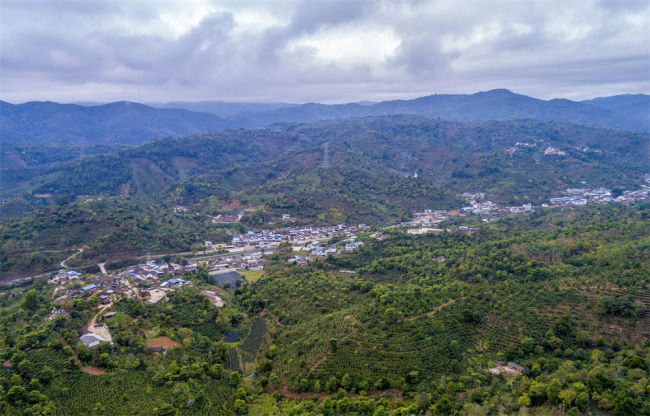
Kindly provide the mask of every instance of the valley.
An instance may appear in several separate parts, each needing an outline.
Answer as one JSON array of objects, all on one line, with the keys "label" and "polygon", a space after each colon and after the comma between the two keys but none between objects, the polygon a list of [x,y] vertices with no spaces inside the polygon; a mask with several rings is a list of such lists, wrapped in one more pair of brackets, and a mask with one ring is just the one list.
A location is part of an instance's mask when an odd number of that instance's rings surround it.
[{"label": "valley", "polygon": [[213,414],[434,415],[560,414],[627,415],[648,407],[650,292],[648,285],[649,174],[647,170],[648,133],[588,127],[564,122],[532,120],[468,121],[435,120],[417,115],[382,115],[223,131],[137,143],[106,142],[92,151],[88,144],[18,144],[5,148],[1,177],[0,284],[0,391],[3,409],[16,414]]}]

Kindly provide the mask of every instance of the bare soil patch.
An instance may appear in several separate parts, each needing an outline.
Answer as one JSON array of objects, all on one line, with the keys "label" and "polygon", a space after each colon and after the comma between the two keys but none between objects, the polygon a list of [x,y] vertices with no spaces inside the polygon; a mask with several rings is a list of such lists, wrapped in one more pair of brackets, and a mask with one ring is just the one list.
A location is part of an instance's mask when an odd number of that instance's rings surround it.
[{"label": "bare soil patch", "polygon": [[82,371],[88,374],[97,376],[98,375],[102,375],[107,373],[103,370],[99,368],[95,367],[86,366],[81,368]]},{"label": "bare soil patch", "polygon": [[152,304],[154,304],[158,302],[163,299],[166,295],[166,294],[163,290],[157,289],[153,289],[149,291],[150,295],[150,299],[147,299],[147,303]]},{"label": "bare soil patch", "polygon": [[147,348],[152,348],[161,347],[167,349],[171,349],[179,347],[180,345],[178,342],[174,341],[168,337],[164,336],[147,340]]}]

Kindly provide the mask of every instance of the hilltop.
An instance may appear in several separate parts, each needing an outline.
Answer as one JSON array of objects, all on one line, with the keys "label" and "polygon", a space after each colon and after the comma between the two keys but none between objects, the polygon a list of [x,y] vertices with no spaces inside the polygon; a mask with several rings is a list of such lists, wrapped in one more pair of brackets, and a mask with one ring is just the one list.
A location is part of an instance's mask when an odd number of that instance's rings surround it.
[{"label": "hilltop", "polygon": [[529,120],[568,122],[588,126],[621,130],[650,131],[648,111],[650,99],[647,95],[605,97],[581,102],[563,99],[543,100],[514,93],[504,88],[471,94],[436,94],[409,100],[394,100],[375,103],[352,103],[331,105],[315,103],[302,104],[264,103],[181,102],[142,104],[130,102],[118,102],[100,105],[61,104],[50,102],[32,102],[16,105],[0,101],[0,143],[59,143],[93,145],[102,144],[134,145],[164,137],[177,137],[232,128],[264,127],[276,123],[309,123],[322,120],[391,115],[417,115],[433,119],[459,121],[531,119]]}]

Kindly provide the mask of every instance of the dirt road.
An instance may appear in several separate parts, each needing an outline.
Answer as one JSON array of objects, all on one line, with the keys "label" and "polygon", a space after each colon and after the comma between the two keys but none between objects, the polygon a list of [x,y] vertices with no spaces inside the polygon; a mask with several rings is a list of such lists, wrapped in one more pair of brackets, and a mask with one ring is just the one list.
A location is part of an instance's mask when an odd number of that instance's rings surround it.
[{"label": "dirt road", "polygon": [[75,257],[83,252],[83,248],[79,248],[78,251],[67,258],[60,263],[61,267],[66,268],[67,268],[66,263],[68,261]]}]

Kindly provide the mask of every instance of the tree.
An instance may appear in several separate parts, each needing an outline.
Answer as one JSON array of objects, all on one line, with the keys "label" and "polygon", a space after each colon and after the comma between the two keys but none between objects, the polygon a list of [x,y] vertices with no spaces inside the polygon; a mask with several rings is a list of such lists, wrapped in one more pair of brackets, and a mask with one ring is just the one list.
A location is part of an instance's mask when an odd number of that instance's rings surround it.
[{"label": "tree", "polygon": [[584,347],[588,346],[588,345],[590,341],[590,337],[588,332],[583,330],[579,330],[576,335],[576,341],[580,346]]},{"label": "tree", "polygon": [[625,394],[622,390],[617,396],[614,402],[614,406],[613,413],[618,416],[638,414],[636,412],[637,407],[633,399]]},{"label": "tree", "polygon": [[532,381],[530,388],[528,393],[531,400],[531,404],[535,406],[541,405],[545,401],[547,397],[546,388],[548,387],[544,383],[536,381]]},{"label": "tree", "polygon": [[534,347],[534,339],[530,337],[523,337],[521,340],[521,346],[524,352],[528,354],[532,352]]},{"label": "tree", "polygon": [[16,386],[22,384],[22,378],[20,375],[16,374],[15,374],[11,376],[10,383],[12,386]]},{"label": "tree", "polygon": [[106,412],[105,408],[101,403],[97,402],[94,407],[92,411],[92,415],[95,416],[103,416],[107,413]]},{"label": "tree", "polygon": [[24,358],[17,366],[17,370],[20,374],[24,376],[28,376],[31,373],[32,369],[32,364],[29,360],[25,359]]},{"label": "tree", "polygon": [[588,408],[590,401],[589,395],[587,392],[583,391],[578,394],[575,400],[575,404],[577,405],[580,410],[584,411]]},{"label": "tree", "polygon": [[567,407],[571,405],[575,399],[577,395],[576,391],[572,389],[563,389],[565,390],[561,390],[558,396],[559,398]]},{"label": "tree", "polygon": [[571,318],[571,317],[567,315],[563,315],[556,323],[554,328],[555,332],[558,336],[566,338],[573,337],[575,324]]},{"label": "tree", "polygon": [[10,388],[7,393],[7,398],[12,402],[16,404],[20,403],[24,397],[25,395],[26,390],[23,386],[17,385],[15,385]]},{"label": "tree", "polygon": [[235,387],[240,384],[241,378],[241,377],[239,373],[235,371],[236,372],[231,372],[229,376],[229,384],[234,387]]},{"label": "tree", "polygon": [[547,397],[549,401],[554,404],[558,403],[559,398],[559,394],[562,387],[562,383],[558,379],[554,378],[547,384],[546,391]]},{"label": "tree", "polygon": [[53,379],[54,375],[54,370],[50,367],[46,365],[41,370],[40,375],[40,379],[45,383],[47,383]]},{"label": "tree", "polygon": [[531,404],[531,400],[527,393],[523,393],[518,399],[518,403],[520,406],[524,406],[529,407]]},{"label": "tree", "polygon": [[244,415],[248,413],[248,407],[245,401],[240,399],[236,399],[234,403],[233,408],[236,414],[240,415]]},{"label": "tree", "polygon": [[329,343],[330,349],[332,352],[336,352],[337,350],[337,340],[334,338],[330,338]]},{"label": "tree", "polygon": [[24,310],[32,311],[38,308],[39,302],[38,292],[34,289],[30,289],[23,298],[20,303],[21,308],[26,309]]},{"label": "tree", "polygon": [[176,412],[174,408],[171,404],[167,403],[166,403],[157,408],[154,409],[154,414],[157,416],[171,416],[175,414]]},{"label": "tree", "polygon": [[336,406],[337,412],[342,413],[340,414],[345,414],[349,411],[351,403],[350,404],[350,399],[347,397],[343,397],[343,398],[337,401]]},{"label": "tree", "polygon": [[451,400],[448,394],[444,394],[432,407],[432,409],[435,415],[448,415],[453,414],[454,408]]},{"label": "tree", "polygon": [[322,410],[325,415],[331,415],[334,411],[334,406],[331,398],[328,397],[323,401]]},{"label": "tree", "polygon": [[349,389],[351,384],[351,380],[350,375],[346,373],[341,379],[341,387],[342,387],[347,390]]},{"label": "tree", "polygon": [[329,392],[331,392],[337,389],[338,387],[338,379],[335,377],[337,376],[332,375],[328,380],[326,386],[326,390]]}]

